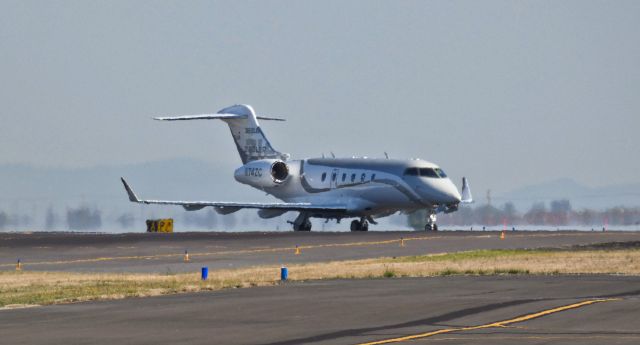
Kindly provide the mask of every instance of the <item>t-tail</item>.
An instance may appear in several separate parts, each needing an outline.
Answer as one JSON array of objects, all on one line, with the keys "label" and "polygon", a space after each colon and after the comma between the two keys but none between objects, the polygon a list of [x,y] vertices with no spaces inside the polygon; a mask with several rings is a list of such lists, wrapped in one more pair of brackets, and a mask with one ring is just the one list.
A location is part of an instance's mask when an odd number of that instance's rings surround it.
[{"label": "t-tail", "polygon": [[219,119],[227,123],[229,127],[241,159],[244,164],[255,160],[268,158],[286,160],[289,156],[276,150],[271,144],[264,134],[259,124],[258,120],[265,120],[284,121],[284,119],[264,116],[257,116],[253,108],[249,105],[234,105],[225,108],[214,114],[191,115],[171,117],[156,117],[153,119],[164,121],[199,120]]}]

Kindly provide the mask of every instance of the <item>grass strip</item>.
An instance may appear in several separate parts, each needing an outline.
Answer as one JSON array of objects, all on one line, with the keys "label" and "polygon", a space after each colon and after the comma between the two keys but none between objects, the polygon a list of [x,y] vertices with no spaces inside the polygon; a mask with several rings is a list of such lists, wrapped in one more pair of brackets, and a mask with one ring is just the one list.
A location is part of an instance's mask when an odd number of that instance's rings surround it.
[{"label": "grass strip", "polygon": [[[556,250],[480,250],[443,254],[326,262],[289,265],[289,280],[298,281],[326,279],[347,279],[444,276],[461,275],[582,274],[611,274],[640,275],[640,249],[622,249],[618,250],[582,250],[578,251]],[[116,299],[130,297],[139,297],[186,292],[207,291],[234,288],[275,285],[279,283],[279,266],[258,266],[248,268],[211,270],[207,281],[200,280],[199,273],[175,274],[112,274],[29,271],[27,266],[23,271],[0,271],[0,307],[12,307],[32,305],[42,305],[104,299]]]}]

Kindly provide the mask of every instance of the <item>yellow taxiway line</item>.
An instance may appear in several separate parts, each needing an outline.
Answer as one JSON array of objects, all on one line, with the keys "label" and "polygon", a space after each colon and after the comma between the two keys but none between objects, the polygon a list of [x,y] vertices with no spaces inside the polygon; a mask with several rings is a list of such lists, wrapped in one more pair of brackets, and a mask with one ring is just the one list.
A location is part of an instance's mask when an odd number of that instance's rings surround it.
[{"label": "yellow taxiway line", "polygon": [[[30,262],[24,261],[21,263],[31,265],[54,265],[105,261],[126,260],[146,260],[171,257],[183,257],[184,253],[167,253],[165,254],[125,256],[105,257],[50,261]],[[209,252],[189,252],[190,257],[202,256],[225,255],[276,252],[286,252],[295,250],[295,247],[277,247],[273,248],[267,248],[223,251]],[[313,249],[335,247],[365,246],[390,244],[395,243],[400,243],[401,239],[392,239],[381,241],[370,241],[343,243],[334,243],[315,245],[306,245],[298,246],[299,249]],[[405,238],[404,241],[421,239],[425,240],[430,238],[424,237],[415,237],[413,238]],[[3,263],[0,267],[6,267],[15,266],[15,263]]]},{"label": "yellow taxiway line", "polygon": [[377,345],[404,342],[424,338],[431,337],[436,335],[457,332],[461,332],[480,329],[506,327],[511,324],[518,323],[556,313],[597,303],[622,300],[619,298],[609,298],[607,299],[593,299],[545,310],[529,314],[506,320],[474,326],[441,329],[439,330],[400,337],[381,340],[363,343],[359,343],[358,345]]}]

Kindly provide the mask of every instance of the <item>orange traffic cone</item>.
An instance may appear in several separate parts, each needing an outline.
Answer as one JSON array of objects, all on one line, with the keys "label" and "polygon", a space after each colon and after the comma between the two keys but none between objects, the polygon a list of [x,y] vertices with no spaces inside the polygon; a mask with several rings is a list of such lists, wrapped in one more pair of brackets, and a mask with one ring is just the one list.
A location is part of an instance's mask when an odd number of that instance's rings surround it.
[{"label": "orange traffic cone", "polygon": [[505,239],[505,232],[504,230],[501,232],[500,239],[503,240]]},{"label": "orange traffic cone", "polygon": [[400,246],[403,247],[405,246],[405,242],[403,238],[401,236],[400,242]]},{"label": "orange traffic cone", "polygon": [[295,250],[295,255],[300,255],[301,253],[301,251],[298,245],[296,245]]}]

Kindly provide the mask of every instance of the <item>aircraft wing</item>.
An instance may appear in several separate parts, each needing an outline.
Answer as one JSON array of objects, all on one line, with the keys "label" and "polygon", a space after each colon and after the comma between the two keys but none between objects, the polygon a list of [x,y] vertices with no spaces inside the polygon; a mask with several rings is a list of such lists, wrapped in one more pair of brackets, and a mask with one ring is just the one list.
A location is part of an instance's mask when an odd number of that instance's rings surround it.
[{"label": "aircraft wing", "polygon": [[192,211],[198,210],[208,206],[214,207],[219,214],[229,214],[244,208],[261,209],[278,211],[298,211],[321,212],[346,212],[346,205],[319,205],[308,203],[249,203],[227,202],[195,201],[179,201],[157,200],[147,200],[139,199],[125,180],[121,178],[123,184],[131,202],[147,204],[172,205],[178,205],[183,206],[185,210]]}]

